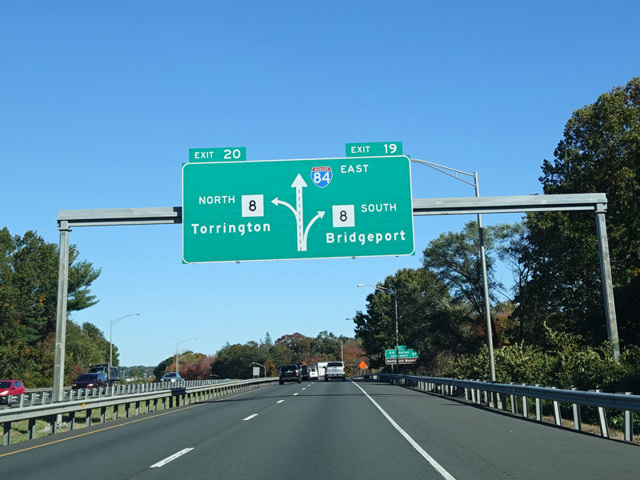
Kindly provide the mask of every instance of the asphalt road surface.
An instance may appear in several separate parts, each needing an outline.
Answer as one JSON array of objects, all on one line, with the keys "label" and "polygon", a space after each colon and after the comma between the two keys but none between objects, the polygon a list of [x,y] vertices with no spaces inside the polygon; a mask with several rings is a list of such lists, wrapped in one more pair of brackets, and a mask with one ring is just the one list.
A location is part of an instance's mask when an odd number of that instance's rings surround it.
[{"label": "asphalt road surface", "polygon": [[51,480],[75,478],[102,479],[302,479],[306,480],[347,479],[475,479],[640,479],[640,447],[565,430],[393,385],[370,382],[332,381],[295,383],[252,390],[232,396],[74,431],[0,448],[0,474],[2,478],[43,479]]}]

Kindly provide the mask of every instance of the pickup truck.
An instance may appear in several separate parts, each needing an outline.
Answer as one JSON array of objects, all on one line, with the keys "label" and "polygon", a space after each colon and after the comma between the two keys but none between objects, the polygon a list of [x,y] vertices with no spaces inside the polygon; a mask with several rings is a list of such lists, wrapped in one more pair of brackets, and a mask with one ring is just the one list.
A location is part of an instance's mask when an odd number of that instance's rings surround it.
[{"label": "pickup truck", "polygon": [[343,382],[346,380],[346,376],[344,363],[341,361],[332,361],[327,363],[325,375],[325,381],[329,381],[330,378],[341,378]]}]

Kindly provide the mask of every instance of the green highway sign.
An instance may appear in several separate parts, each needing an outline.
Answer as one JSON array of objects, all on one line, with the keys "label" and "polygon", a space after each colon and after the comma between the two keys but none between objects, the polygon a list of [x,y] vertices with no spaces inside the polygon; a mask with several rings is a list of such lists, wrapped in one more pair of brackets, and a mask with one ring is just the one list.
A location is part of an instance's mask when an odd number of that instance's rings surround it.
[{"label": "green highway sign", "polygon": [[418,353],[412,349],[407,349],[407,347],[403,345],[398,345],[398,353],[396,356],[396,349],[385,349],[385,364],[389,365],[398,363],[403,364],[407,364],[416,363],[419,357]]},{"label": "green highway sign", "polygon": [[402,142],[375,142],[371,143],[346,143],[346,157],[364,157],[379,156],[398,155],[402,155]]},{"label": "green highway sign", "polygon": [[405,156],[237,162],[189,163],[183,165],[183,263],[193,263],[291,259],[410,255],[414,253],[413,212],[409,158]]},{"label": "green highway sign", "polygon": [[[405,345],[398,345],[398,356],[400,359],[407,358],[418,358],[418,354],[415,350],[411,349],[407,349]],[[390,349],[385,350],[385,358],[392,359],[396,359],[396,348]]]},{"label": "green highway sign", "polygon": [[223,148],[199,148],[189,149],[189,162],[203,162],[236,161],[242,161],[246,160],[246,147],[227,147]]}]

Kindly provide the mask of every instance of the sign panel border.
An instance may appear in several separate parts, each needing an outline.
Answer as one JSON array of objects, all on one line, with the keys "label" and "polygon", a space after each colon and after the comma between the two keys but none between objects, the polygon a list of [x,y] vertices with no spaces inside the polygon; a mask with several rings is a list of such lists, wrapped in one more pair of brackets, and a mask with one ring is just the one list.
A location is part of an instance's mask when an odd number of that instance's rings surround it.
[{"label": "sign panel border", "polygon": [[[312,158],[294,159],[257,160],[238,162],[190,162],[182,165],[182,194],[183,216],[185,208],[185,171],[190,168],[200,168],[204,165],[236,165],[241,164],[246,166],[256,164],[261,164],[265,165],[271,163],[283,164],[287,162],[318,162],[318,167],[323,162],[333,161],[353,163],[368,160],[395,159],[406,162],[406,183],[407,191],[402,190],[399,194],[405,198],[410,211],[404,221],[410,222],[411,232],[407,232],[411,250],[397,253],[326,255],[297,256],[288,254],[276,257],[270,256],[263,258],[244,258],[240,256],[236,258],[193,259],[194,255],[187,259],[185,252],[185,238],[186,224],[182,229],[182,262],[186,264],[211,263],[232,263],[279,260],[300,260],[342,258],[363,258],[374,257],[407,256],[415,254],[415,233],[413,211],[413,203],[411,169],[411,159],[406,155],[390,155],[388,156]],[[332,180],[328,177],[315,186],[322,188]],[[330,223],[332,220],[332,211],[326,211],[326,217]],[[274,202],[271,199],[264,198],[261,205]],[[333,221],[335,226],[336,219],[334,216]],[[290,210],[295,210],[289,205]],[[344,224],[346,228],[350,224]]]}]

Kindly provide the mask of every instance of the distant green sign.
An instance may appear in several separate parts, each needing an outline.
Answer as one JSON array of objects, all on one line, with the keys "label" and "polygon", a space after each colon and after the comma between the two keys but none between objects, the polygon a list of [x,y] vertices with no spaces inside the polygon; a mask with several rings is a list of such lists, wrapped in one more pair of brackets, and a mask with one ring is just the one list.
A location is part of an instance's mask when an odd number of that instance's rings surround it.
[{"label": "distant green sign", "polygon": [[346,157],[362,157],[379,156],[398,155],[402,155],[402,142],[372,142],[368,143],[346,143]]},{"label": "distant green sign", "polygon": [[215,162],[242,161],[246,160],[246,147],[226,147],[224,148],[199,148],[189,149],[189,162]]},{"label": "distant green sign", "polygon": [[[403,344],[398,347],[398,358],[402,359],[405,358],[418,358],[419,356],[415,350],[411,349],[407,349]],[[391,359],[396,360],[396,348],[390,349],[385,350],[385,359]]]},{"label": "distant green sign", "polygon": [[389,349],[385,350],[385,365],[406,364],[412,364],[416,363],[419,357],[418,353],[412,349],[408,349],[403,344],[398,347],[398,355],[396,355],[396,349]]},{"label": "distant green sign", "polygon": [[413,215],[409,158],[405,156],[388,157],[205,163],[194,162],[183,165],[183,262],[188,263],[315,258],[410,255],[414,253]]}]

